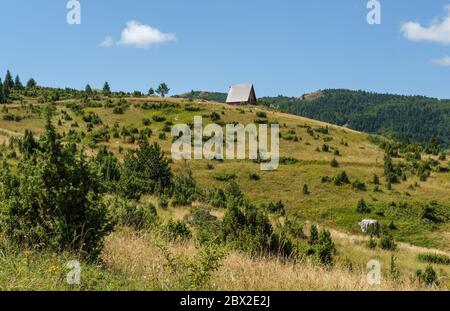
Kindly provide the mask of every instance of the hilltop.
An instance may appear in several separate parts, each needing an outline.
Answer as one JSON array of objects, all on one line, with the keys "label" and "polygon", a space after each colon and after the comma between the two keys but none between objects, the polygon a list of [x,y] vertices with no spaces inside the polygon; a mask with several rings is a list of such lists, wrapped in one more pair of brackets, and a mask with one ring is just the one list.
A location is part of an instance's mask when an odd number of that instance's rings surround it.
[{"label": "hilltop", "polygon": [[[289,97],[280,95],[276,97],[260,97],[261,104],[280,111],[315,119],[369,133],[384,135],[399,140],[406,140],[419,143],[425,146],[433,140],[444,147],[450,147],[450,100],[443,100],[422,96],[410,96],[341,89],[326,89],[296,97]],[[195,91],[191,92],[174,96],[178,98],[188,98],[194,100],[203,100],[219,102],[225,102],[227,93]]]}]

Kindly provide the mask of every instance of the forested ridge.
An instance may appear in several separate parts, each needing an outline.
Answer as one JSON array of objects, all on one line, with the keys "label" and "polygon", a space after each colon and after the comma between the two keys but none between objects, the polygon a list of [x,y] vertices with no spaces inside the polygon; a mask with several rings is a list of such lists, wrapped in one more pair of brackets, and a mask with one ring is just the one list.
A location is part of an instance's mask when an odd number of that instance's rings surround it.
[{"label": "forested ridge", "polygon": [[299,98],[279,96],[262,98],[261,103],[281,111],[340,125],[344,125],[356,130],[365,132],[383,134],[399,140],[409,140],[423,144],[426,144],[434,137],[441,146],[450,147],[450,100],[442,100],[421,96],[407,96],[375,93],[363,91],[356,91],[341,89],[328,89],[320,92],[320,96],[315,96],[311,99],[307,94]]}]

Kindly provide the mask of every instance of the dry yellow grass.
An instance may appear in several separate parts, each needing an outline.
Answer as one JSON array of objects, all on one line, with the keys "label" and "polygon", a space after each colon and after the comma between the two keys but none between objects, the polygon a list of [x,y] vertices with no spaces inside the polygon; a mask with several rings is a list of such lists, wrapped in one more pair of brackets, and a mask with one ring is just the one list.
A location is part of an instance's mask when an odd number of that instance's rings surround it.
[{"label": "dry yellow grass", "polygon": [[[380,285],[370,285],[367,281],[367,272],[362,268],[356,267],[351,271],[343,266],[337,265],[331,270],[314,264],[308,260],[303,260],[296,263],[269,257],[260,257],[254,258],[242,253],[231,251],[223,260],[220,268],[212,276],[207,288],[211,290],[224,290],[228,291],[247,290],[255,291],[260,290],[279,290],[283,291],[304,290],[323,290],[327,291],[342,290],[346,291],[355,290],[359,291],[364,290],[370,291],[377,290],[436,290],[437,288],[424,287],[408,278],[402,278],[400,282],[393,281],[384,272]],[[102,257],[107,267],[135,280],[139,279],[154,284],[154,289],[167,290],[180,289],[178,275],[170,272],[166,266],[167,262],[162,252],[158,247],[156,242],[158,238],[152,233],[138,234],[127,230],[123,230],[110,235],[107,239]],[[193,258],[196,253],[196,249],[192,242],[165,244],[171,253],[182,258]]]}]

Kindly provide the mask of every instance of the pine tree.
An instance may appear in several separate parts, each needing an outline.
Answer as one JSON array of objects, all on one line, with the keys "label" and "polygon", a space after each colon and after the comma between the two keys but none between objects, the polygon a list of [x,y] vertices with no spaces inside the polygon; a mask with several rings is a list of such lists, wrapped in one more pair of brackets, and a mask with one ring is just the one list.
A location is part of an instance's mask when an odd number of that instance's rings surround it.
[{"label": "pine tree", "polygon": [[88,83],[85,88],[85,92],[87,96],[91,96],[93,93],[93,92],[91,87]]},{"label": "pine tree", "polygon": [[310,235],[308,240],[308,244],[310,245],[314,245],[318,243],[319,239],[319,233],[316,225],[314,224],[313,224],[310,229]]},{"label": "pine tree", "polygon": [[5,99],[3,91],[3,84],[1,78],[0,79],[0,103],[5,103],[6,100]]},{"label": "pine tree", "polygon": [[36,87],[37,85],[36,81],[32,78],[30,78],[27,82],[26,87],[28,90]]},{"label": "pine tree", "polygon": [[4,103],[7,102],[9,97],[11,88],[10,89],[9,83],[6,82],[6,78],[5,81],[3,83],[3,90],[2,94],[3,92],[2,98],[3,96],[3,101]]},{"label": "pine tree", "polygon": [[110,96],[111,94],[111,90],[108,82],[105,82],[105,83],[103,87],[103,95],[106,96]]},{"label": "pine tree", "polygon": [[106,206],[101,201],[102,187],[96,171],[83,153],[78,151],[74,144],[63,144],[59,141],[54,127],[50,122],[51,113],[47,110],[44,133],[39,140],[41,151],[36,153],[36,157],[32,160],[22,159],[14,172],[0,178],[0,185],[2,189],[0,199],[4,204],[1,209],[2,223],[2,233],[20,246],[36,248],[44,248],[58,252],[69,251],[74,251],[90,259],[95,259],[101,251],[104,237],[113,230],[113,223]]},{"label": "pine tree", "polygon": [[17,90],[23,90],[24,88],[24,87],[20,79],[19,75],[16,75],[14,83],[14,88]]},{"label": "pine tree", "polygon": [[131,199],[137,199],[143,194],[162,194],[171,190],[172,184],[172,174],[169,163],[167,159],[162,152],[160,146],[156,143],[151,145],[145,140],[136,151],[129,151],[124,160],[123,166],[123,170],[121,174],[120,185],[121,194],[125,197]]},{"label": "pine tree", "polygon": [[148,92],[149,97],[150,96],[153,96],[155,94],[155,90],[151,87]]},{"label": "pine tree", "polygon": [[8,69],[5,77],[4,85],[6,85],[9,89],[10,90],[14,88],[14,82],[11,74],[9,70]]},{"label": "pine tree", "polygon": [[339,165],[338,160],[337,162],[336,158],[333,158],[330,164],[331,164],[332,167],[338,167]]},{"label": "pine tree", "polygon": [[19,146],[20,151],[23,155],[25,159],[29,159],[35,155],[38,147],[38,145],[33,136],[32,132],[27,129],[26,128],[24,135],[24,136],[21,140]]}]

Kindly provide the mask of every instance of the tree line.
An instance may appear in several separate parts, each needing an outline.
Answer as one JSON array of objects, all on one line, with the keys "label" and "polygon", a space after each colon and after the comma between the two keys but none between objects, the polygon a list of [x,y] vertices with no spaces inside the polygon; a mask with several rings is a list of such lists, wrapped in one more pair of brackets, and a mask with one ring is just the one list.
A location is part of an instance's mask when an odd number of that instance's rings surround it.
[{"label": "tree line", "polygon": [[[41,98],[41,102],[57,101],[63,99],[82,99],[87,100],[101,95],[106,97],[141,96],[144,94],[140,91],[128,92],[119,91],[115,92],[112,91],[108,81],[105,82],[101,90],[96,90],[92,88],[90,84],[87,84],[83,90],[79,90],[71,88],[56,88],[40,86],[37,83],[34,78],[30,78],[24,86],[18,74],[14,77],[8,69],[3,80],[0,77],[0,103],[8,103],[17,100],[21,100],[25,97],[37,97]],[[153,96],[157,94],[162,97],[164,97],[169,94],[171,88],[164,82],[159,84],[156,88],[150,87],[146,94],[147,96]]]},{"label": "tree line", "polygon": [[347,126],[353,129],[365,132],[380,134],[399,140],[409,140],[425,145],[433,139],[440,145],[444,147],[450,147],[450,100],[442,100],[421,96],[407,96],[375,93],[362,91],[356,91],[341,89],[328,89],[320,92],[319,96],[311,96],[305,95],[300,98],[282,97],[284,96],[263,98],[261,102],[270,107],[286,112],[343,126]]}]

